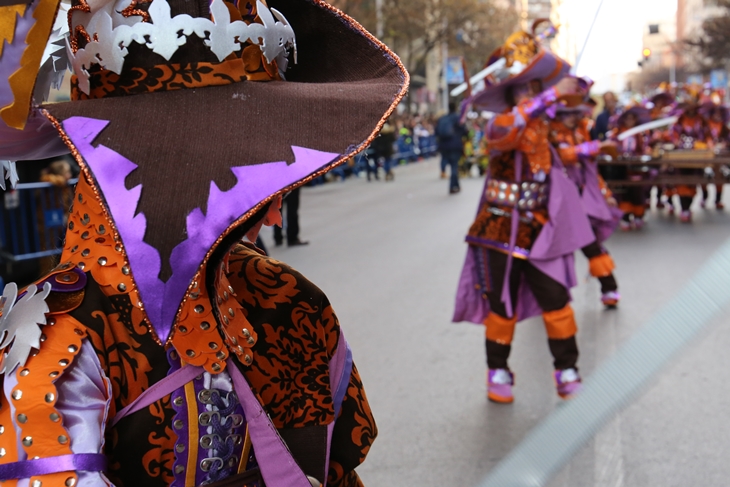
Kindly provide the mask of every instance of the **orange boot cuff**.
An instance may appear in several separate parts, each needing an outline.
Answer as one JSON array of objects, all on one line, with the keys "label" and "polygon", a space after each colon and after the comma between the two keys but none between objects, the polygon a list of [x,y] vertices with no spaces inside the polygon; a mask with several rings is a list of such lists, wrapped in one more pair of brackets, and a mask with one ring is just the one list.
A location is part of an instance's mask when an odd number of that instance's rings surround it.
[{"label": "orange boot cuff", "polygon": [[517,317],[507,318],[502,317],[491,311],[490,314],[485,318],[484,322],[486,329],[486,339],[492,341],[505,345],[511,344],[514,334],[515,327],[517,322]]},{"label": "orange boot cuff", "polygon": [[589,259],[589,271],[591,276],[596,277],[605,277],[610,275],[615,268],[615,264],[613,260],[609,254],[602,254],[600,255]]},{"label": "orange boot cuff", "polygon": [[543,318],[547,333],[549,339],[566,339],[574,336],[577,332],[577,327],[573,310],[571,306],[567,305],[563,309],[543,313]]}]

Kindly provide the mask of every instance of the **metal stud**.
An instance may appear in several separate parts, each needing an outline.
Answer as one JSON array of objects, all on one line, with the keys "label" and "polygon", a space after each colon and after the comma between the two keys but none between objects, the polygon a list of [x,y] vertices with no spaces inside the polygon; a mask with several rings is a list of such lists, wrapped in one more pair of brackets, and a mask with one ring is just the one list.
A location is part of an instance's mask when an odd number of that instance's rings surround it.
[{"label": "metal stud", "polygon": [[21,399],[23,394],[22,390],[18,390],[20,389],[13,391],[12,396],[13,399],[16,400],[16,401]]},{"label": "metal stud", "polygon": [[224,351],[222,350],[218,352],[217,351],[216,358],[220,360],[224,360],[226,357],[226,355]]},{"label": "metal stud", "polygon": [[202,330],[206,330],[210,329],[210,323],[206,321],[204,321],[200,323],[200,326]]},{"label": "metal stud", "polygon": [[238,345],[238,341],[236,337],[235,336],[231,336],[233,337],[230,337],[230,341],[233,346]]},{"label": "metal stud", "polygon": [[183,465],[176,465],[174,469],[174,470],[176,474],[180,474],[184,472],[185,469]]},{"label": "metal stud", "polygon": [[211,397],[211,391],[206,389],[202,390],[198,393],[198,400],[203,403],[207,403],[206,404],[210,401]]},{"label": "metal stud", "polygon": [[186,352],[186,355],[189,357],[195,357],[196,354],[194,350],[190,349],[189,348]]},{"label": "metal stud", "polygon": [[0,435],[3,434],[5,429],[3,425],[0,425]]},{"label": "metal stud", "polygon": [[84,225],[88,225],[89,221],[90,223],[90,218],[88,214],[85,213],[82,218],[81,221],[82,224]]},{"label": "metal stud", "polygon": [[121,269],[122,273],[125,275],[129,275],[130,273],[130,269],[128,265],[124,265]]},{"label": "metal stud", "polygon": [[217,301],[217,303],[219,306],[222,302],[222,298],[219,296],[216,297]]},{"label": "metal stud", "polygon": [[228,461],[228,465],[231,469],[232,468],[238,465],[238,459],[235,455],[229,459]]},{"label": "metal stud", "polygon": [[178,330],[182,333],[187,333],[188,331],[188,329],[184,326],[180,325],[179,327],[178,325]]},{"label": "metal stud", "polygon": [[78,250],[78,245],[75,246],[71,248],[71,252],[74,253]]},{"label": "metal stud", "polygon": [[25,368],[20,371],[20,376],[24,376],[23,377],[28,375],[30,371],[28,370],[30,369]]},{"label": "metal stud", "polygon": [[6,450],[4,448],[0,448],[0,457],[4,457],[6,453]]},{"label": "metal stud", "polygon": [[175,429],[181,430],[184,426],[184,424],[182,420],[178,419],[176,420],[175,420],[173,424]]},{"label": "metal stud", "polygon": [[115,247],[115,251],[120,252],[122,251],[122,245],[120,244],[116,244]]},{"label": "metal stud", "polygon": [[227,291],[224,291],[223,295],[223,299],[226,300],[228,300],[229,296]]},{"label": "metal stud", "polygon": [[183,401],[182,397],[177,397],[173,400],[173,404],[176,406],[181,406],[183,405]]},{"label": "metal stud", "polygon": [[49,417],[53,422],[57,422],[60,420],[60,416],[59,414],[54,412],[55,413],[51,413]]},{"label": "metal stud", "polygon": [[95,242],[99,244],[104,244],[106,241],[104,237],[99,237],[95,239]]},{"label": "metal stud", "polygon": [[[176,452],[181,453],[185,451],[185,445],[181,443],[177,443],[175,448],[176,450]],[[182,468],[181,464],[176,467],[176,470],[178,467]]]},{"label": "metal stud", "polygon": [[235,295],[235,292],[231,285],[228,286],[228,291],[229,291],[231,295]]},{"label": "metal stud", "polygon": [[97,233],[100,235],[104,235],[106,232],[106,230],[103,224],[101,224],[98,226]]},{"label": "metal stud", "polygon": [[126,289],[126,285],[124,283],[120,283],[117,287],[117,289],[121,292],[125,292],[127,288]]},{"label": "metal stud", "polygon": [[79,194],[78,197],[78,201],[81,203],[83,203],[83,198],[82,194]]},{"label": "metal stud", "polygon": [[51,326],[55,325],[56,321],[55,318],[51,317],[50,316],[47,320],[47,325]]},{"label": "metal stud", "polygon": [[233,309],[231,308],[228,309],[228,314],[229,314],[231,318],[233,318],[235,314]]},{"label": "metal stud", "polygon": [[68,443],[68,437],[64,435],[59,435],[58,440],[60,444],[64,444]]},{"label": "metal stud", "polygon": [[76,353],[78,349],[79,348],[75,345],[71,345],[68,347],[68,351],[71,353]]},{"label": "metal stud", "polygon": [[242,331],[242,333],[245,338],[249,338],[251,336],[250,332],[247,328],[243,328]]},{"label": "metal stud", "polygon": [[193,292],[190,294],[190,298],[193,300],[197,300],[199,298],[200,294],[199,292]]},{"label": "metal stud", "polygon": [[106,257],[100,257],[97,261],[99,265],[104,266],[106,265],[108,261]]},{"label": "metal stud", "polygon": [[229,323],[228,317],[224,316],[223,317],[224,324],[228,325]]},{"label": "metal stud", "polygon": [[85,268],[85,264],[84,262],[80,262],[76,265],[82,270]]},{"label": "metal stud", "polygon": [[194,308],[194,312],[200,314],[204,312],[205,310],[204,306],[200,305],[196,305]]},{"label": "metal stud", "polygon": [[255,340],[253,337],[249,337],[247,340],[247,343],[250,345],[254,345],[256,341]]},{"label": "metal stud", "polygon": [[216,350],[218,348],[218,344],[215,342],[210,342],[209,344],[209,348],[213,350]]},{"label": "metal stud", "polygon": [[29,447],[32,446],[33,442],[33,440],[31,436],[27,436],[22,439],[23,446]]},{"label": "metal stud", "polygon": [[88,231],[86,231],[82,233],[81,236],[82,239],[87,240],[90,238],[90,235]]},{"label": "metal stud", "polygon": [[68,365],[69,363],[70,362],[66,359],[63,359],[59,361],[59,365],[64,367]]},{"label": "metal stud", "polygon": [[70,477],[66,479],[65,484],[66,487],[72,487],[76,484],[76,480],[74,477]]},{"label": "metal stud", "polygon": [[53,371],[49,373],[49,377],[54,378],[58,376],[59,374],[59,372],[57,371]]},{"label": "metal stud", "polygon": [[22,413],[17,415],[17,421],[22,424],[26,423],[28,418],[26,417],[28,416]]},{"label": "metal stud", "polygon": [[211,367],[214,372],[219,372],[222,368],[220,364],[216,362],[217,363],[213,363]]},{"label": "metal stud", "polygon": [[55,399],[55,395],[52,393],[47,393],[45,396],[45,402],[48,403],[52,403]]},{"label": "metal stud", "polygon": [[36,479],[36,480],[33,481],[32,486],[33,487],[42,487],[42,483],[41,481]]},{"label": "metal stud", "polygon": [[86,248],[88,249],[84,249],[81,253],[81,256],[84,257],[88,257],[90,253],[90,249]]},{"label": "metal stud", "polygon": [[252,362],[252,358],[250,355],[246,354],[244,357],[244,362],[246,365],[250,365]]}]

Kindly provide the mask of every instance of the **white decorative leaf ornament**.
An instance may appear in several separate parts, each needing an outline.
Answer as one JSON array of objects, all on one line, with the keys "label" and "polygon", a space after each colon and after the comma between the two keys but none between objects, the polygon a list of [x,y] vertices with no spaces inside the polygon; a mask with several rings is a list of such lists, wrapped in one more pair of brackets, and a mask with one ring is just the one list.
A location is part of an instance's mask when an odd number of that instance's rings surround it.
[{"label": "white decorative leaf ornament", "polygon": [[274,8],[270,9],[259,0],[257,0],[257,12],[263,23],[246,24],[242,21],[231,22],[229,12],[223,0],[213,0],[209,9],[214,20],[182,14],[172,17],[169,3],[165,0],[153,0],[147,12],[151,22],[143,22],[141,17],[131,23],[115,25],[108,9],[100,9],[93,13],[84,27],[91,39],[84,47],[73,53],[69,42],[67,48],[80,90],[88,94],[90,89],[88,68],[95,64],[120,75],[128,51],[127,47],[133,42],[145,45],[168,61],[178,49],[187,42],[187,37],[193,34],[201,38],[221,62],[232,53],[239,51],[246,42],[258,45],[268,62],[286,57],[289,46],[293,49],[296,63],[296,41],[294,31],[284,16]]},{"label": "white decorative leaf ornament", "polygon": [[16,161],[0,160],[0,187],[2,190],[6,190],[6,186],[5,181],[9,181],[11,189],[15,188],[19,179],[17,172]]},{"label": "white decorative leaf ornament", "polygon": [[39,349],[41,333],[40,325],[46,325],[46,314],[50,309],[45,301],[52,289],[51,284],[46,282],[40,294],[36,285],[30,285],[25,294],[16,302],[18,292],[17,285],[13,283],[6,284],[0,299],[2,310],[2,316],[0,316],[0,348],[4,353],[0,370],[0,375],[12,372],[16,367],[25,365],[32,348]]}]

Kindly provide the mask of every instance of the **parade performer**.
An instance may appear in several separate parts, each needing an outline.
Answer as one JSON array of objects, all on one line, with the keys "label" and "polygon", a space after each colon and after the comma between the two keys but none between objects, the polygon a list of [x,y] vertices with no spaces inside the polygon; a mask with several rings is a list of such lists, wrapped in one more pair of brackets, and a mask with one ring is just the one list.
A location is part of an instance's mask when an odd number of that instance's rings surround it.
[{"label": "parade performer", "polygon": [[[626,157],[637,157],[650,154],[651,150],[647,133],[638,133],[618,143],[618,135],[636,126],[649,122],[650,118],[649,110],[639,104],[626,107],[612,122],[613,128],[610,133],[610,138],[617,141],[619,153]],[[620,228],[625,231],[633,229],[641,229],[644,224],[644,217],[646,209],[647,186],[623,186],[614,188],[614,193],[618,203],[618,207],[623,213],[623,217],[620,223]],[[640,170],[627,168],[622,178],[632,181],[641,181],[646,179],[646,174]]]},{"label": "parade performer", "polygon": [[[654,94],[645,105],[650,111],[650,117],[652,121],[663,119],[671,116],[676,104],[673,93],[673,87],[667,83],[661,83]],[[657,200],[656,204],[658,209],[668,208],[670,214],[674,214],[673,196],[677,194],[675,186],[665,186],[661,188],[657,187]],[[652,148],[672,143],[671,126],[653,130],[650,136],[650,144]]]},{"label": "parade performer", "polygon": [[[365,457],[377,432],[350,349],[326,296],[301,274],[242,242],[244,235],[253,242],[262,225],[280,224],[282,195],[340,164],[369,143],[405,93],[409,77],[397,57],[350,18],[320,0],[278,0],[230,3],[219,0],[153,0],[149,2],[74,1],[67,16],[57,0],[35,0],[0,10],[2,25],[15,28],[0,57],[0,158],[29,158],[70,151],[81,168],[59,267],[23,291],[11,283],[3,290],[0,321],[2,393],[0,404],[0,480],[4,485],[59,486],[242,486],[293,487],[362,485],[355,470]],[[39,106],[47,64],[38,71],[50,33],[69,20],[70,62],[73,66],[72,101]]]},{"label": "parade performer", "polygon": [[[672,126],[672,140],[676,148],[680,150],[698,150],[707,149],[706,136],[707,129],[704,121],[699,112],[699,105],[698,101],[699,93],[696,87],[686,86],[683,92],[683,100],[678,106],[679,121]],[[691,222],[692,216],[690,207],[697,193],[697,186],[684,184],[677,187],[677,192],[680,199],[681,209],[680,220],[685,223]],[[685,176],[700,176],[704,174],[703,169],[679,168],[678,173]]]},{"label": "parade performer", "polygon": [[615,151],[616,145],[614,141],[591,141],[590,129],[593,122],[587,115],[593,111],[587,103],[587,94],[592,83],[584,79],[577,79],[586,96],[578,95],[561,99],[548,110],[552,115],[550,136],[551,142],[556,148],[565,167],[568,177],[577,185],[585,209],[596,237],[595,241],[582,249],[583,254],[589,259],[589,273],[598,279],[601,287],[601,302],[608,307],[615,307],[619,301],[618,287],[613,271],[615,264],[603,244],[616,228],[623,214],[617,207],[617,203],[610,190],[599,173],[595,158],[603,151]]},{"label": "parade performer", "polygon": [[[730,129],[728,129],[728,122],[730,122],[730,109],[720,102],[724,97],[714,94],[713,96],[704,101],[700,107],[699,112],[705,121],[706,133],[705,140],[709,147],[717,151],[726,150],[730,141]],[[724,205],[722,201],[723,189],[723,185],[716,188],[715,206],[717,210],[724,210]],[[703,204],[708,198],[706,187],[703,186]]]},{"label": "parade performer", "polygon": [[576,79],[565,77],[570,67],[566,62],[540,47],[534,36],[524,32],[514,33],[490,58],[488,64],[495,71],[487,80],[487,89],[474,95],[471,102],[475,108],[499,113],[489,123],[485,135],[492,150],[487,177],[475,220],[465,237],[469,246],[457,293],[454,322],[469,321],[485,325],[488,374],[487,381],[488,399],[506,404],[513,401],[513,376],[508,364],[516,322],[541,314],[547,331],[549,348],[554,358],[554,377],[559,397],[567,398],[580,390],[580,376],[577,368],[578,350],[576,340],[577,328],[568,289],[576,284],[573,266],[573,253],[595,240],[576,187],[564,174],[562,164],[548,140],[549,128],[543,112],[561,96],[577,91]]}]

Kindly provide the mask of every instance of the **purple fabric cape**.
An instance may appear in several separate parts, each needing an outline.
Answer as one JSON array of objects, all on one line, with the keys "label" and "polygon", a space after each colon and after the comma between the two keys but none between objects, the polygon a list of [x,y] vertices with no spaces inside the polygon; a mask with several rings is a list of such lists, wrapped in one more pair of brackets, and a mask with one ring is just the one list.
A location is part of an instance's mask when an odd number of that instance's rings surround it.
[{"label": "purple fabric cape", "polygon": [[[576,186],[565,174],[559,159],[554,156],[554,164],[550,173],[550,193],[548,203],[549,221],[545,224],[533,246],[528,259],[534,266],[569,289],[577,285],[574,267],[574,252],[596,240],[593,231]],[[481,325],[490,311],[488,300],[484,299],[480,290],[476,287],[479,283],[475,261],[471,247],[469,247],[457,289],[455,310],[451,321],[456,322],[467,321]],[[533,294],[527,285],[523,277],[518,292],[515,313],[519,320],[524,320],[542,313]],[[485,190],[488,178],[485,181]]]},{"label": "purple fabric cape", "polygon": [[161,257],[156,249],[144,241],[147,222],[144,213],[137,213],[137,206],[144,183],[129,190],[125,188],[125,179],[138,166],[122,155],[100,144],[95,147],[91,144],[109,122],[85,117],[73,117],[63,121],[63,129],[80,153],[93,174],[124,245],[135,282],[142,298],[147,315],[159,338],[165,340],[169,335],[179,306],[189,286],[208,252],[218,239],[233,223],[270,196],[297,182],[336,159],[339,155],[300,147],[292,147],[295,157],[295,163],[273,162],[230,168],[239,182],[228,191],[221,191],[214,182],[209,182],[210,187],[206,214],[198,207],[187,216],[187,239],[173,249],[170,259],[173,275],[165,282],[160,279]]}]

